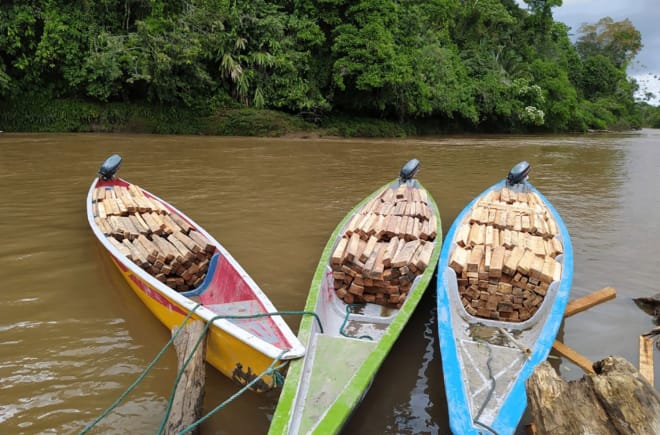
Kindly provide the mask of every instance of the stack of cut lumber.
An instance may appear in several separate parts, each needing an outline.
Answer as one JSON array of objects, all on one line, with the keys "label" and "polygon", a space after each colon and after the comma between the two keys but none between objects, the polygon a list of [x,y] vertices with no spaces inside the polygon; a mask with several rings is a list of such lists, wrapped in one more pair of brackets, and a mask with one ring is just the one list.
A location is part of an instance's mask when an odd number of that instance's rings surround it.
[{"label": "stack of cut lumber", "polygon": [[147,195],[137,186],[130,184],[126,186],[109,186],[97,187],[93,194],[93,210],[96,224],[118,250],[133,262],[170,287],[178,291],[186,291],[194,288],[201,284],[206,276],[210,260],[216,248],[207,238],[197,231],[187,222],[156,199]]},{"label": "stack of cut lumber", "polygon": [[416,276],[420,274],[428,267],[435,243],[437,232],[437,218],[429,201],[427,193],[424,189],[403,184],[397,187],[387,187],[368,202],[351,218],[334,248],[330,262],[333,273],[335,293],[346,303],[370,303],[399,308],[404,302]]},{"label": "stack of cut lumber", "polygon": [[449,265],[457,274],[458,287],[463,305],[472,316],[515,322],[521,322],[531,318],[541,305],[551,283],[561,278],[562,265],[554,258],[563,253],[563,245],[557,237],[559,229],[551,213],[535,192],[518,192],[503,186],[502,190],[491,191],[476,203],[471,213],[457,230],[454,240],[456,244],[451,256]]}]

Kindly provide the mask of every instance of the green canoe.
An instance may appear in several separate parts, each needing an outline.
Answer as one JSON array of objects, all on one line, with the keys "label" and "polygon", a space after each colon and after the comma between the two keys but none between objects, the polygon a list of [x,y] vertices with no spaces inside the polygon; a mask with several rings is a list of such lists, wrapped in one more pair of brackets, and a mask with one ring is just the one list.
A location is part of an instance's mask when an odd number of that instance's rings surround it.
[{"label": "green canoe", "polygon": [[319,317],[307,316],[302,319],[298,337],[306,348],[305,357],[290,362],[284,385],[269,430],[270,434],[338,433],[368,390],[381,365],[417,306],[434,273],[442,242],[441,221],[436,203],[428,192],[414,177],[420,164],[414,159],[402,167],[400,177],[383,186],[364,199],[339,223],[325,247],[312,281],[305,309],[316,313]]}]

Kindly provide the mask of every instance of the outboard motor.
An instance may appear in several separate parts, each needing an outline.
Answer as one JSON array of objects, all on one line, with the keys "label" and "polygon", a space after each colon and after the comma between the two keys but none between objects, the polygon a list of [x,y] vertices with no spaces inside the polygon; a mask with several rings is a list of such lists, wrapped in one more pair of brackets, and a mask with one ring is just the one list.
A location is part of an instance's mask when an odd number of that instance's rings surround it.
[{"label": "outboard motor", "polygon": [[507,177],[506,181],[507,185],[511,186],[522,182],[526,179],[531,169],[530,163],[523,161],[514,166],[510,171]]},{"label": "outboard motor", "polygon": [[114,154],[106,159],[99,169],[98,173],[103,180],[106,181],[114,178],[115,174],[118,170],[121,164],[122,158],[118,154]]},{"label": "outboard motor", "polygon": [[419,169],[420,162],[416,159],[412,159],[405,164],[401,169],[399,178],[400,184],[402,184],[410,180],[412,180],[417,173]]}]

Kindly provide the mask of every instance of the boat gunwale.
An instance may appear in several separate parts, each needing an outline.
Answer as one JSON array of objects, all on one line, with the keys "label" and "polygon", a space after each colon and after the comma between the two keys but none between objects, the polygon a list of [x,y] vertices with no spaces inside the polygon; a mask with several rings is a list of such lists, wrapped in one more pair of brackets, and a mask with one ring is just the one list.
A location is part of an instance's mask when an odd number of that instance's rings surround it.
[{"label": "boat gunwale", "polygon": [[[89,223],[97,239],[112,256],[138,278],[178,307],[189,312],[199,303],[169,287],[138,266],[112,245],[98,227],[94,219],[92,208],[94,191],[99,183],[100,177],[96,177],[92,183],[87,195],[86,210]],[[283,355],[284,349],[279,348],[252,334],[227,319],[214,319],[213,325],[270,358],[278,358],[282,360],[288,360],[298,358],[304,355],[305,349],[288,325],[280,315],[271,317],[280,332],[291,346]],[[140,187],[141,190],[177,214],[184,219],[216,246],[220,252],[245,281],[248,286],[267,312],[273,312],[277,311],[270,300],[251,277],[233,257],[224,246],[191,218],[168,202],[160,198],[147,190]],[[196,308],[192,318],[197,318],[207,323],[218,314],[202,305]],[[125,179],[116,177],[122,181],[129,184]]]},{"label": "boat gunwale", "polygon": [[[481,429],[475,426],[468,402],[456,345],[456,338],[452,326],[452,306],[449,298],[446,280],[449,273],[449,257],[455,243],[456,232],[476,203],[489,192],[503,186],[506,180],[501,180],[488,188],[474,198],[462,210],[453,222],[447,234],[438,263],[437,297],[439,345],[443,369],[447,402],[453,403],[448,409],[451,429],[457,433],[480,433]],[[535,342],[528,359],[521,369],[490,426],[497,432],[514,432],[527,405],[527,398],[525,388],[525,381],[531,374],[535,366],[547,358],[562,321],[573,278],[573,247],[568,230],[562,218],[551,202],[530,182],[526,180],[524,184],[537,194],[554,217],[564,246],[562,274],[553,303],[543,322],[538,338]],[[454,375],[458,372],[458,376],[448,375],[447,370],[454,366]],[[514,322],[501,322],[501,326],[505,328]],[[479,322],[469,322],[463,317],[463,323],[467,325]],[[478,321],[478,317],[470,316]]]}]

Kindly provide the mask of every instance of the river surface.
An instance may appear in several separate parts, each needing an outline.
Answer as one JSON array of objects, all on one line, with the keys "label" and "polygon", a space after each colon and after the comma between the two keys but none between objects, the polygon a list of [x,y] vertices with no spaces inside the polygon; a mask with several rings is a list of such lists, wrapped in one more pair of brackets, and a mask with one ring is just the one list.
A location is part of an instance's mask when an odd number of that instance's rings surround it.
[{"label": "river surface", "polygon": [[[100,165],[113,152],[123,156],[120,176],[171,202],[217,238],[242,265],[280,310],[302,310],[320,253],[339,220],[362,198],[398,175],[401,165],[413,157],[422,161],[418,178],[438,202],[445,233],[460,210],[477,194],[507,175],[509,169],[522,159],[532,163],[531,181],[556,207],[569,229],[576,254],[572,298],[609,286],[616,288],[617,298],[566,319],[558,338],[593,361],[617,354],[638,365],[638,336],[653,328],[652,318],[637,307],[632,298],[660,293],[660,129],[617,135],[541,136],[459,136],[394,140],[284,139],[176,136],[69,134],[0,134],[0,263],[2,267],[0,290],[0,434],[76,433],[98,417],[136,380],[170,338],[170,333],[145,308],[101,249],[85,219],[85,197]],[[433,282],[363,401],[343,431],[347,434],[443,434],[449,432],[438,343]],[[175,352],[170,349],[133,391],[89,433],[157,433],[177,371]],[[208,419],[202,426],[202,434],[265,434],[280,391],[266,394],[244,393]],[[207,366],[205,412],[212,410],[239,390],[236,385]],[[552,355],[550,359],[566,379],[580,379],[583,371],[568,361]],[[659,351],[655,350],[655,385],[660,384]],[[300,318],[291,316],[286,320],[296,332]]]}]

